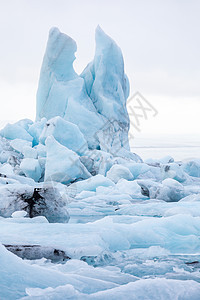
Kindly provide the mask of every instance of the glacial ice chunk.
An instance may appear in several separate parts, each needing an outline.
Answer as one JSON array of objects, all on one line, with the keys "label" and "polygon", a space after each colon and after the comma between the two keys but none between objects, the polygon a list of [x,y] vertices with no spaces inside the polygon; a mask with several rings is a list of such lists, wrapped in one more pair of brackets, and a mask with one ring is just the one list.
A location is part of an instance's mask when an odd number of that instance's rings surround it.
[{"label": "glacial ice chunk", "polygon": [[78,155],[74,152],[65,147],[56,141],[53,136],[49,136],[46,140],[47,156],[45,170],[45,181],[53,181],[60,182],[66,184],[74,181],[79,179],[86,179],[92,176],[87,170],[80,160]]},{"label": "glacial ice chunk", "polygon": [[40,143],[33,148],[34,149],[38,152],[37,153],[38,157],[46,157],[46,146]]},{"label": "glacial ice chunk", "polygon": [[184,171],[185,172],[191,176],[196,177],[200,177],[200,159],[195,159],[193,160],[188,161],[184,163],[183,162],[182,168]]},{"label": "glacial ice chunk", "polygon": [[170,164],[165,164],[161,166],[161,171],[164,179],[167,178],[171,178],[176,180],[180,182],[184,182],[187,178],[186,175],[181,167],[176,163],[168,163]]},{"label": "glacial ice chunk", "polygon": [[30,125],[31,126],[33,123],[33,121],[29,119],[25,118],[27,119],[22,119],[16,122],[15,124],[16,124],[23,128],[27,131],[28,131]]},{"label": "glacial ice chunk", "polygon": [[10,140],[19,139],[25,140],[31,142],[33,141],[33,137],[22,127],[18,124],[17,123],[13,124],[8,123],[1,131],[0,129],[0,135],[5,138]]},{"label": "glacial ice chunk", "polygon": [[129,92],[129,85],[128,80],[124,72],[124,64],[122,54],[120,49],[113,40],[109,37],[98,27],[96,31],[96,51],[94,61],[88,65],[80,77],[73,69],[74,54],[77,48],[74,40],[62,33],[56,28],[51,29],[43,62],[40,77],[37,95],[37,111],[36,120],[40,121],[44,116],[47,120],[59,116],[67,121],[77,125],[87,141],[89,149],[100,149],[118,156],[127,157],[134,160],[136,156],[130,153],[128,137],[129,123],[129,119],[126,107],[126,102]]},{"label": "glacial ice chunk", "polygon": [[100,174],[106,176],[106,172],[110,169],[113,163],[113,156],[109,153],[99,150],[90,150],[92,151],[88,151],[85,156],[81,156],[80,158],[81,162],[85,165],[89,172],[93,175]]},{"label": "glacial ice chunk", "polygon": [[10,176],[14,175],[13,167],[8,163],[6,163],[1,166],[0,167],[0,174],[4,174],[4,176]]},{"label": "glacial ice chunk", "polygon": [[200,193],[196,194],[191,194],[181,199],[180,202],[193,202],[200,201]]},{"label": "glacial ice chunk", "polygon": [[[122,54],[120,49],[114,41],[109,36],[104,33],[102,29],[98,26],[96,30],[96,50],[94,59],[85,69],[81,75],[84,78],[87,92],[89,96],[92,100],[98,112],[108,120],[103,131],[102,130],[98,133],[102,141],[103,149],[105,152],[105,146],[112,149],[115,144],[115,152],[117,147],[119,148],[123,147],[129,151],[128,133],[129,127],[129,118],[126,107],[126,100],[129,94],[129,82],[124,72],[124,63]],[[101,138],[102,133],[107,136],[108,141],[105,144],[105,139]]]},{"label": "glacial ice chunk", "polygon": [[18,152],[21,153],[23,152],[24,147],[28,146],[31,147],[32,145],[32,143],[28,141],[21,139],[15,138],[17,139],[11,140],[10,144],[13,149]]},{"label": "glacial ice chunk", "polygon": [[106,177],[110,179],[115,183],[116,183],[121,179],[123,178],[127,180],[133,180],[134,178],[132,174],[127,167],[126,167],[122,165],[120,165],[114,164],[111,168],[107,173]]},{"label": "glacial ice chunk", "polygon": [[0,185],[0,216],[5,217],[9,217],[17,211],[23,211],[27,212],[27,216],[31,218],[38,216],[45,216],[49,222],[68,222],[69,218],[68,212],[66,207],[66,203],[61,196],[57,188],[45,183],[45,185],[41,187],[36,187],[25,184],[13,183],[14,184]]},{"label": "glacial ice chunk", "polygon": [[75,54],[77,47],[75,41],[68,36],[62,33],[56,28],[52,28],[50,31],[45,55],[43,61],[37,94],[37,105],[36,120],[39,120],[45,116],[48,120],[56,116],[59,116],[70,122],[76,124],[87,139],[90,148],[96,148],[98,144],[95,134],[103,125],[103,117],[97,113],[92,101],[87,95],[83,78],[79,77],[73,69],[73,62],[75,58]]},{"label": "glacial ice chunk", "polygon": [[185,193],[183,185],[177,181],[171,178],[164,179],[161,183],[150,180],[138,180],[137,182],[141,187],[141,193],[146,196],[151,198],[152,199],[156,199],[163,200],[167,202],[174,202],[178,201],[184,197],[185,197]]},{"label": "glacial ice chunk", "polygon": [[[26,295],[25,290],[28,287],[39,287],[43,288],[48,287],[55,287],[61,285],[67,284],[68,282],[73,283],[77,281],[73,279],[72,280],[67,276],[59,272],[51,270],[47,270],[38,266],[33,267],[12,253],[7,250],[4,246],[0,244],[1,269],[0,286],[1,284],[0,295],[0,299],[19,299]],[[11,274],[12,276],[12,280],[10,280]]]},{"label": "glacial ice chunk", "polygon": [[110,180],[111,179],[105,177],[102,175],[99,174],[83,181],[81,181],[74,183],[69,186],[69,191],[72,190],[76,191],[76,193],[80,193],[83,191],[91,191],[96,192],[96,189],[101,186],[102,187],[111,187],[116,185]]},{"label": "glacial ice chunk", "polygon": [[145,173],[150,170],[150,167],[146,164],[141,162],[139,163],[138,163],[127,162],[123,165],[127,167],[133,176],[135,180],[139,175],[140,175]]},{"label": "glacial ice chunk", "polygon": [[124,193],[129,195],[134,199],[146,199],[146,197],[141,194],[141,188],[137,182],[136,180],[132,181],[128,181],[124,179],[120,179],[116,185],[116,187],[120,193]]},{"label": "glacial ice chunk", "polygon": [[184,190],[184,186],[180,183],[173,179],[169,178],[166,179],[162,181],[162,185],[163,187],[161,188],[158,196],[157,199],[161,199],[167,201],[178,201],[185,196]]},{"label": "glacial ice chunk", "polygon": [[37,182],[38,182],[41,177],[42,171],[41,167],[38,160],[33,158],[24,158],[21,163],[20,165],[20,169],[23,171],[26,176],[33,179]]},{"label": "glacial ice chunk", "polygon": [[28,132],[33,138],[33,146],[37,145],[38,143],[39,145],[39,138],[45,125],[47,120],[45,119],[47,118],[43,118],[39,121],[37,121],[30,125],[29,124]]},{"label": "glacial ice chunk", "polygon": [[[37,95],[37,114],[36,119],[39,120],[43,117],[47,117],[49,119],[55,116],[60,115],[61,111],[63,114],[65,110],[66,101],[62,93],[66,86],[60,84],[60,89],[55,90],[56,82],[61,82],[75,79],[77,76],[73,68],[73,62],[75,58],[74,54],[77,48],[76,43],[71,38],[64,34],[59,32],[58,28],[52,28],[49,33],[49,37],[46,52],[43,61],[40,77],[39,85]],[[56,101],[52,98],[57,97]],[[50,96],[48,95],[51,90]]]},{"label": "glacial ice chunk", "polygon": [[51,135],[61,144],[64,146],[80,155],[83,155],[88,149],[87,142],[78,127],[78,126],[61,118],[61,117],[58,116],[51,119],[46,123],[44,128],[40,136],[40,142],[45,145],[46,138]]},{"label": "glacial ice chunk", "polygon": [[38,153],[36,149],[29,146],[25,146],[22,151],[22,152],[24,156],[24,158],[32,158],[37,159],[38,155]]}]

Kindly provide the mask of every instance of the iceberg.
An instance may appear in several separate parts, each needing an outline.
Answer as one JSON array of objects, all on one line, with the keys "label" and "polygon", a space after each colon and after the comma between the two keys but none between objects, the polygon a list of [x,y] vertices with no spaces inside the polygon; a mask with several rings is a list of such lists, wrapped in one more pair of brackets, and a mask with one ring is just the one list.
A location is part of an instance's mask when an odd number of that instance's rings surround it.
[{"label": "iceberg", "polygon": [[73,69],[73,62],[75,58],[75,54],[77,47],[75,41],[66,35],[60,32],[57,28],[53,28],[50,32],[45,55],[43,61],[40,77],[37,95],[37,107],[36,120],[41,120],[44,116],[47,120],[59,116],[72,123],[76,124],[87,139],[90,147],[95,149],[98,145],[94,135],[104,124],[103,119],[96,111],[91,99],[87,95],[83,78],[79,77]]},{"label": "iceberg", "polygon": [[37,95],[37,111],[36,120],[39,121],[44,117],[48,120],[53,118],[59,116],[69,122],[76,124],[86,139],[90,149],[100,149],[114,154],[124,148],[129,151],[128,135],[129,125],[129,119],[126,107],[126,101],[129,94],[129,85],[128,80],[124,72],[124,64],[122,54],[120,49],[113,40],[104,33],[99,26],[96,31],[96,51],[94,61],[88,65],[80,76],[73,69],[74,54],[77,49],[75,41],[55,28],[51,29],[45,55],[43,61],[40,77]]},{"label": "iceberg", "polygon": [[200,159],[192,159],[177,162],[170,155],[159,159],[148,159],[144,162],[138,155],[130,151],[128,136],[130,122],[126,106],[129,93],[129,82],[125,73],[122,52],[116,43],[98,26],[95,33],[96,45],[94,58],[79,75],[74,71],[73,64],[77,47],[75,41],[55,28],[51,28],[42,65],[37,94],[36,121],[24,119],[0,129],[0,298],[9,300],[26,299],[161,299],[200,299],[200,253]]},{"label": "iceberg", "polygon": [[124,147],[125,149],[130,150],[128,138],[129,122],[129,118],[126,106],[126,101],[129,95],[129,82],[127,77],[124,72],[124,63],[122,54],[120,49],[110,37],[104,33],[99,25],[96,30],[96,50],[94,60],[85,69],[81,75],[84,79],[87,92],[93,103],[97,111],[107,119],[104,129],[97,133],[100,140],[100,146],[102,150],[108,150],[114,153]]}]

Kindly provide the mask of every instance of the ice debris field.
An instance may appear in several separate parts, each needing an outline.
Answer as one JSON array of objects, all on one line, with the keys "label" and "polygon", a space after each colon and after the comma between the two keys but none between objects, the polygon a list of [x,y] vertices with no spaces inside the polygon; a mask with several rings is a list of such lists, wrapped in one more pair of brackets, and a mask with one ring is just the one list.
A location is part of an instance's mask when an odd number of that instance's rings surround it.
[{"label": "ice debris field", "polygon": [[169,156],[157,160],[153,159],[144,160],[136,154],[131,152],[129,146],[128,133],[130,124],[126,104],[129,93],[129,81],[125,74],[123,57],[120,49],[113,40],[97,26],[96,33],[96,49],[94,58],[79,76],[74,70],[73,65],[77,48],[75,41],[55,28],[51,29],[42,65],[37,96],[37,113],[35,122],[27,119],[21,120],[14,124],[7,124],[0,132],[0,300],[31,299],[111,299],[142,299],[165,300],[186,299],[191,300],[200,299],[200,158],[178,161]]}]

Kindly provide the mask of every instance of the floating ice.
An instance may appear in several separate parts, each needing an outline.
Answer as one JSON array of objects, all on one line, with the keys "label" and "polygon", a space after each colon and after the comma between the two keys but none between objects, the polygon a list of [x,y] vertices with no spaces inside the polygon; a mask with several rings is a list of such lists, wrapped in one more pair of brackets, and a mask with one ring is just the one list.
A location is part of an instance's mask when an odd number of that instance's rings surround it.
[{"label": "floating ice", "polygon": [[120,49],[113,40],[109,37],[98,27],[96,31],[96,51],[94,61],[87,66],[80,77],[75,72],[73,68],[74,54],[76,50],[76,44],[71,38],[60,32],[54,27],[50,32],[47,47],[42,66],[38,91],[37,96],[37,121],[44,117],[48,120],[56,116],[59,116],[72,123],[76,124],[86,139],[90,148],[94,149],[100,147],[102,150],[120,154],[125,155],[124,152],[128,155],[129,145],[128,139],[129,119],[126,107],[126,102],[129,92],[129,85],[128,80],[124,72],[124,64],[122,54]]},{"label": "floating ice", "polygon": [[12,148],[20,153],[22,153],[24,148],[25,147],[27,146],[32,147],[32,143],[28,141],[21,139],[15,138],[17,139],[11,140],[10,144]]},{"label": "floating ice", "polygon": [[86,180],[77,182],[73,184],[70,185],[69,189],[76,190],[77,193],[79,193],[83,191],[96,191],[97,187],[103,186],[104,187],[114,186],[114,184],[110,179],[103,176],[99,174],[99,175],[94,176]]},{"label": "floating ice", "polygon": [[24,158],[21,163],[20,165],[20,169],[23,171],[26,176],[33,179],[37,182],[40,180],[42,174],[42,170],[40,164],[38,160],[34,158]]},{"label": "floating ice", "polygon": [[38,153],[36,149],[29,146],[25,146],[25,148],[24,146],[22,152],[24,156],[24,158],[28,158],[37,159],[38,157]]},{"label": "floating ice", "polygon": [[[120,49],[110,37],[104,33],[102,29],[98,26],[96,30],[96,50],[94,60],[86,68],[81,75],[85,81],[87,93],[92,100],[98,112],[105,117],[108,121],[103,131],[99,131],[98,135],[100,140],[100,146],[102,150],[109,150],[114,153],[114,152],[119,150],[123,147],[129,151],[128,131],[129,129],[129,117],[126,108],[126,100],[129,94],[129,82],[124,72],[124,63],[122,54]],[[108,140],[105,141],[105,135]]]},{"label": "floating ice", "polygon": [[53,136],[49,136],[46,140],[47,154],[45,169],[45,181],[55,181],[67,184],[76,180],[86,179],[91,176],[85,167],[81,162],[78,155],[76,153],[60,144],[55,140]]},{"label": "floating ice", "polygon": [[74,40],[54,28],[50,32],[41,71],[37,96],[37,114],[35,123],[27,119],[8,125],[0,131],[0,241],[6,248],[0,245],[0,299],[132,299],[200,299],[200,277],[199,273],[200,259],[200,164],[198,159],[192,159],[182,162],[176,162],[170,155],[160,159],[149,159],[144,162],[138,155],[130,152],[128,139],[129,121],[126,106],[126,102],[129,92],[129,83],[124,71],[124,64],[121,51],[114,41],[98,27],[96,31],[96,47],[94,59],[79,76],[72,67],[77,46]]},{"label": "floating ice", "polygon": [[127,180],[133,180],[134,178],[132,174],[129,170],[129,169],[124,166],[115,164],[111,168],[107,173],[107,177],[113,181],[115,183],[116,183],[122,178],[123,178]]},{"label": "floating ice", "polygon": [[39,138],[47,121],[46,118],[43,118],[39,121],[37,121],[29,126],[28,130],[27,130],[29,134],[33,137],[33,146],[37,145],[39,142]]},{"label": "floating ice", "polygon": [[40,142],[45,145],[46,138],[51,135],[61,144],[80,155],[83,155],[88,149],[87,142],[82,134],[79,129],[78,126],[65,120],[58,116],[56,117],[51,119],[46,123],[44,128],[40,136]]},{"label": "floating ice", "polygon": [[16,139],[20,139],[25,140],[31,142],[33,141],[33,137],[22,127],[17,123],[13,124],[9,124],[9,122],[0,132],[0,134],[1,136],[6,138],[7,139],[13,140]]},{"label": "floating ice", "polygon": [[200,159],[195,159],[197,160],[192,160],[187,162],[182,165],[182,168],[184,171],[185,172],[191,176],[196,177],[200,177]]},{"label": "floating ice", "polygon": [[141,187],[141,193],[146,196],[154,199],[158,199],[163,200],[168,202],[173,201],[178,201],[185,196],[184,186],[176,180],[169,178],[166,179],[161,182],[163,183],[158,183],[154,181],[148,180],[139,180],[137,181],[138,183]]},{"label": "floating ice", "polygon": [[163,164],[161,167],[161,171],[164,179],[167,178],[172,178],[180,182],[184,182],[187,178],[187,176],[180,166],[176,163],[170,163],[168,164]]},{"label": "floating ice", "polygon": [[44,117],[48,120],[56,116],[60,116],[66,120],[77,125],[87,139],[90,147],[95,148],[98,143],[93,135],[103,126],[103,118],[97,113],[92,101],[87,95],[83,78],[79,77],[73,69],[73,62],[75,58],[74,54],[77,48],[75,41],[66,35],[60,32],[57,28],[53,28],[50,32],[46,52],[45,54],[41,71],[39,85],[37,95],[37,121]]}]

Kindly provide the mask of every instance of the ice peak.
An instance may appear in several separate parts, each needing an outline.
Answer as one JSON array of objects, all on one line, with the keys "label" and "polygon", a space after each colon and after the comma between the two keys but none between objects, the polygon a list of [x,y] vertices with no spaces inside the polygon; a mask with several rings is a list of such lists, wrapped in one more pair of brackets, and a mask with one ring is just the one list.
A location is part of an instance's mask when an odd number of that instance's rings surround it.
[{"label": "ice peak", "polygon": [[[39,84],[37,94],[37,111],[36,120],[40,120],[44,115],[48,119],[54,116],[59,115],[64,116],[64,111],[60,114],[60,110],[58,107],[58,103],[62,102],[63,106],[61,105],[62,111],[65,104],[63,99],[58,100],[57,105],[54,102],[55,97],[52,97],[52,94],[50,94],[50,90],[52,89],[52,85],[56,82],[66,82],[74,79],[78,77],[73,67],[73,63],[75,59],[75,53],[77,49],[76,42],[70,37],[65,34],[60,32],[58,28],[54,27],[50,31],[46,49],[42,65],[40,76]],[[49,105],[57,106],[57,110],[54,108],[55,110],[53,114],[48,114]],[[59,91],[54,91],[57,93],[56,97],[60,98],[58,95]]]},{"label": "ice peak", "polygon": [[58,28],[54,27],[50,29],[48,42],[47,44],[46,53],[44,59],[45,62],[45,59],[48,66],[55,74],[57,78],[57,80],[65,79],[66,80],[72,79],[76,74],[73,68],[73,62],[75,59],[75,54],[74,54],[77,50],[77,46],[75,41],[72,38],[65,34],[60,32]]},{"label": "ice peak", "polygon": [[[102,30],[100,26],[97,26],[95,35],[96,43],[96,49],[94,59],[85,69],[79,77],[73,69],[73,63],[77,46],[75,41],[70,37],[61,32],[56,28],[52,28],[49,33],[49,37],[45,54],[42,66],[37,96],[37,121],[44,117],[48,120],[54,117],[59,116],[68,121],[77,125],[84,136],[90,149],[99,149],[111,152],[111,145],[117,145],[125,148],[129,150],[128,138],[129,120],[128,114],[126,108],[126,101],[129,90],[128,80],[124,72],[124,63],[121,50],[115,42]],[[106,139],[99,133],[106,124],[110,124],[107,132],[106,145],[102,141]]]},{"label": "ice peak", "polygon": [[100,49],[103,47],[108,46],[112,44],[114,44],[115,47],[119,48],[116,43],[110,36],[106,34],[100,26],[101,25],[98,25],[95,32],[96,49],[96,52],[99,48]]},{"label": "ice peak", "polygon": [[52,27],[49,31],[49,36],[58,35],[60,32],[60,30],[56,27]]}]

